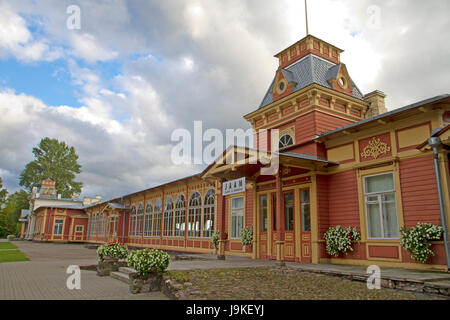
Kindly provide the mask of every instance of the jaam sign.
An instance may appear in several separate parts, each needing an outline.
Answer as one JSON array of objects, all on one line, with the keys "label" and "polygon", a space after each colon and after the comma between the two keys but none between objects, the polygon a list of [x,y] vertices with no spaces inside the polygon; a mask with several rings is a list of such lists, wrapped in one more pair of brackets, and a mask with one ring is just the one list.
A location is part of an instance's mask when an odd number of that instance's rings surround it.
[{"label": "jaam sign", "polygon": [[229,195],[245,192],[245,190],[246,178],[244,177],[239,179],[228,181],[223,183],[223,188],[222,192],[224,196]]}]

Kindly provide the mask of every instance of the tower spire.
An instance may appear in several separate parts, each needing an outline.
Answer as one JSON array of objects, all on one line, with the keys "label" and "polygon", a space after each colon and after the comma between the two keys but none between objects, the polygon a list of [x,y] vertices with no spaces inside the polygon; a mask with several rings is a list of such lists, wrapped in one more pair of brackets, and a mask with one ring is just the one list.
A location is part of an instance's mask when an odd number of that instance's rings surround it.
[{"label": "tower spire", "polygon": [[306,34],[308,37],[309,33],[308,18],[307,4],[307,0],[305,0],[305,8],[306,24]]}]

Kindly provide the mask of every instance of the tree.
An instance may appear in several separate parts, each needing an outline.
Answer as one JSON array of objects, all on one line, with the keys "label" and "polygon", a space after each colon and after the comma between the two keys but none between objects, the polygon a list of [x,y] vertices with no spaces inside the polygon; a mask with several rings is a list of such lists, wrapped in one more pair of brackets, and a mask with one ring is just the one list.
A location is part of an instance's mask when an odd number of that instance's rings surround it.
[{"label": "tree", "polygon": [[65,198],[69,198],[75,193],[81,193],[82,183],[74,181],[75,175],[80,173],[81,165],[77,163],[78,157],[74,147],[70,147],[64,142],[60,142],[56,139],[52,139],[45,137],[40,142],[38,147],[33,148],[33,152],[35,160],[27,164],[20,177],[20,185],[26,187],[30,192],[33,187],[39,187],[43,179],[50,178],[55,181],[57,193],[62,195]]},{"label": "tree", "polygon": [[0,208],[1,206],[4,202],[8,193],[7,189],[4,189],[3,186],[2,178],[0,176]]},{"label": "tree", "polygon": [[18,235],[20,231],[20,225],[18,222],[22,209],[28,209],[29,207],[30,194],[24,190],[20,190],[20,191],[10,195],[6,200],[5,205],[0,211],[0,238],[12,234]]}]

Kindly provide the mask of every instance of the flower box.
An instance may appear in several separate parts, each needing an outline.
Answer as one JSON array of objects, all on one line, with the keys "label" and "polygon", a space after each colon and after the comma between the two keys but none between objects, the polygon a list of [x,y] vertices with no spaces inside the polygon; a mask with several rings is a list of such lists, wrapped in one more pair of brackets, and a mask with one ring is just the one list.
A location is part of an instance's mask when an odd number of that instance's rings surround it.
[{"label": "flower box", "polygon": [[157,273],[144,275],[140,275],[137,273],[132,273],[129,275],[130,283],[129,281],[130,292],[134,294],[161,291],[162,286],[163,276]]},{"label": "flower box", "polygon": [[119,264],[119,258],[113,257],[105,256],[104,255],[103,260],[98,262],[97,271],[97,275],[100,276],[109,276],[111,272],[115,272],[118,271],[120,265]]}]

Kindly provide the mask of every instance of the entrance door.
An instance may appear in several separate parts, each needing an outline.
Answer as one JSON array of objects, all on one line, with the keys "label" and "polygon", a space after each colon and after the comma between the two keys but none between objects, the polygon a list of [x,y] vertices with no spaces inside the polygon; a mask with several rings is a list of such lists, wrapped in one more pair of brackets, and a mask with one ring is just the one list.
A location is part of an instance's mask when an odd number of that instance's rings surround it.
[{"label": "entrance door", "polygon": [[304,190],[300,190],[300,216],[301,222],[300,220],[301,228],[300,238],[301,256],[301,262],[308,263],[312,263],[312,256],[311,233],[310,205],[310,192],[309,188]]},{"label": "entrance door", "polygon": [[284,248],[285,254],[285,259],[293,261],[295,260],[295,207],[294,192],[287,192],[283,194],[284,220],[285,234],[284,239],[285,237],[285,244]]},{"label": "entrance door", "polygon": [[271,208],[270,212],[271,212],[270,218],[271,224],[271,233],[270,233],[272,238],[271,241],[271,256],[273,260],[276,260],[276,250],[277,232],[276,234],[277,227],[277,223],[276,225],[277,219],[277,198],[276,193],[272,193],[270,197],[271,201]]},{"label": "entrance door", "polygon": [[269,256],[269,247],[270,243],[268,237],[268,226],[269,228],[268,221],[268,195],[261,195],[259,198],[259,209],[260,233],[259,250],[261,259],[267,259]]},{"label": "entrance door", "polygon": [[109,219],[108,232],[108,241],[111,242],[117,240],[116,227],[117,229],[117,217],[112,217]]}]

